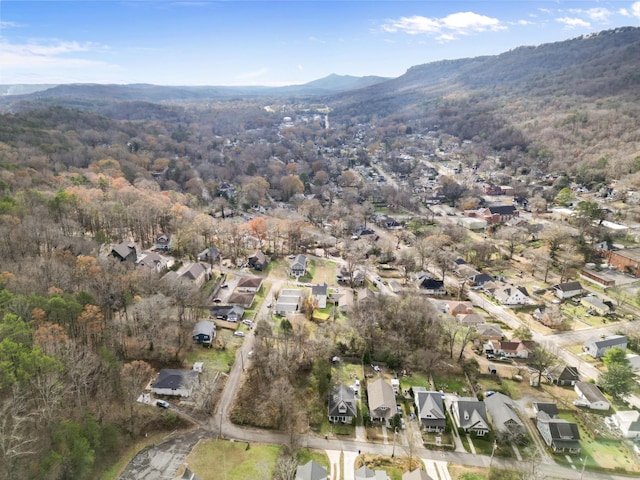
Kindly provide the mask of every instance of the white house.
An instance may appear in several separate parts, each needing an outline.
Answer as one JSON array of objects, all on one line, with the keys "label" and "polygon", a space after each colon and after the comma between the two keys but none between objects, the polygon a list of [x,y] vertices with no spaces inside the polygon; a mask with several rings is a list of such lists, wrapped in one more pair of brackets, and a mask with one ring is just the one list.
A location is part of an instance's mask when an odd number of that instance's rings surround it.
[{"label": "white house", "polygon": [[297,312],[301,304],[302,296],[302,291],[298,289],[285,289],[281,291],[279,296],[274,307],[274,312],[278,315],[285,315],[288,313],[293,313]]},{"label": "white house", "polygon": [[570,298],[579,295],[584,291],[580,283],[576,281],[573,282],[567,282],[555,285],[554,288],[555,293],[558,298],[563,299]]},{"label": "white house", "polygon": [[159,372],[157,377],[151,386],[155,395],[167,395],[185,397],[189,397],[198,380],[198,372],[194,370],[163,369]]},{"label": "white house", "polygon": [[506,286],[495,290],[493,296],[503,305],[524,305],[528,303],[529,299],[528,293],[524,287]]},{"label": "white house", "polygon": [[623,438],[640,439],[640,412],[633,410],[628,411],[617,411],[611,418],[616,427],[621,431]]},{"label": "white house", "polygon": [[591,409],[598,410],[608,410],[611,406],[610,402],[609,402],[596,385],[588,382],[580,381],[575,383],[574,390],[578,395],[578,399],[574,400],[574,405],[581,406],[585,406]]},{"label": "white house", "polygon": [[327,300],[328,288],[326,282],[325,284],[312,286],[311,294],[313,299],[317,302],[317,307],[320,309],[326,308],[327,304]]},{"label": "white house", "polygon": [[606,352],[608,350],[615,347],[619,347],[624,351],[627,347],[627,338],[623,335],[613,335],[608,337],[602,338],[595,337],[588,340],[583,347],[583,351],[589,353],[592,357],[597,359],[602,357]]}]

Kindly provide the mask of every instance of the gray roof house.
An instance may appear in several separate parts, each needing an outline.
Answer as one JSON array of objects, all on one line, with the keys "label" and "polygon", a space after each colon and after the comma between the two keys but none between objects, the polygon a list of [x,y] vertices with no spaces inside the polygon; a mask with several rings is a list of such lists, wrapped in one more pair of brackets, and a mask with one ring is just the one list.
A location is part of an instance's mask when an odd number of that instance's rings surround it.
[{"label": "gray roof house", "polygon": [[405,472],[402,476],[402,480],[435,480],[431,476],[426,473],[426,471],[419,469],[415,469],[417,470],[409,471]]},{"label": "gray roof house", "polygon": [[567,282],[555,285],[553,288],[557,297],[563,299],[570,298],[574,296],[579,295],[584,291],[580,283],[576,281],[573,282]]},{"label": "gray roof house", "polygon": [[248,263],[250,267],[256,270],[261,271],[265,269],[268,264],[268,260],[266,256],[263,252],[258,250],[248,257]]},{"label": "gray roof house", "polygon": [[329,421],[335,423],[339,422],[346,423],[351,423],[353,418],[357,417],[357,411],[356,407],[355,394],[353,390],[343,385],[338,385],[334,387],[329,395],[328,408],[328,413]]},{"label": "gray roof house", "polygon": [[498,391],[484,400],[487,412],[497,434],[510,438],[524,436],[525,432],[525,428],[516,411],[514,403],[511,398],[499,392]]},{"label": "gray roof house", "polygon": [[604,338],[600,338],[598,337],[592,338],[585,343],[583,347],[583,351],[587,352],[594,358],[600,358],[605,354],[607,350],[616,347],[626,350],[627,346],[627,337],[623,335],[614,335]]},{"label": "gray roof house", "polygon": [[326,308],[327,300],[328,288],[326,283],[322,285],[316,285],[312,286],[311,291],[312,298],[317,301],[318,307],[321,309]]},{"label": "gray roof house", "polygon": [[537,419],[536,426],[546,444],[556,453],[564,453],[579,454],[581,449],[579,441],[580,437],[578,426],[574,423],[569,422],[565,420],[553,417],[541,410],[537,414]]},{"label": "gray roof house", "polygon": [[167,257],[161,255],[156,252],[143,252],[136,262],[136,265],[144,267],[157,273],[161,273],[171,267],[174,263],[173,258]]},{"label": "gray roof house", "polygon": [[504,305],[523,305],[529,303],[529,295],[524,287],[518,287],[509,285],[495,290],[493,294],[494,298]]},{"label": "gray roof house", "polygon": [[417,415],[423,429],[429,432],[441,432],[445,430],[446,424],[446,418],[443,403],[443,394],[435,391],[427,391],[425,387],[420,387],[414,386],[413,389]]},{"label": "gray roof house", "polygon": [[585,406],[594,410],[607,410],[611,407],[610,403],[596,385],[588,382],[579,381],[575,384],[574,389],[579,398],[574,401],[574,404],[578,406]]},{"label": "gray roof house", "polygon": [[125,261],[136,262],[137,258],[136,247],[132,242],[128,241],[124,241],[121,243],[113,246],[111,252],[114,257],[121,261]]},{"label": "gray roof house", "polygon": [[630,410],[628,411],[618,411],[611,417],[613,422],[618,428],[622,434],[623,438],[627,438],[640,439],[640,413],[636,410]]},{"label": "gray roof house", "polygon": [[198,261],[202,262],[213,263],[217,262],[220,258],[220,250],[216,247],[208,247],[198,254]]},{"label": "gray roof house", "polygon": [[151,385],[153,392],[158,395],[168,395],[184,397],[189,397],[194,386],[198,379],[198,372],[193,370],[163,369],[158,374],[157,378]]},{"label": "gray roof house", "polygon": [[385,382],[383,378],[378,378],[380,379],[367,383],[367,396],[370,415],[373,420],[386,421],[390,420],[396,412],[396,407],[395,396],[393,389],[389,383]]},{"label": "gray roof house", "polygon": [[291,268],[291,275],[297,277],[305,275],[307,267],[307,256],[302,254],[301,254],[296,257],[292,263]]},{"label": "gray roof house", "polygon": [[215,339],[216,335],[216,326],[214,322],[205,320],[199,322],[194,326],[192,336],[194,341],[201,344],[210,344]]},{"label": "gray roof house", "polygon": [[278,315],[285,315],[288,313],[293,313],[297,312],[302,300],[302,290],[296,289],[282,289],[274,307],[274,313]]},{"label": "gray roof house", "polygon": [[550,383],[560,386],[574,386],[576,382],[580,380],[578,371],[575,367],[571,367],[559,364],[545,369],[543,374]]},{"label": "gray roof house", "polygon": [[328,476],[327,469],[312,460],[303,465],[297,466],[295,480],[328,480]]},{"label": "gray roof house", "polygon": [[453,420],[457,427],[461,428],[467,433],[472,432],[477,436],[483,436],[490,431],[490,429],[484,402],[480,401],[474,397],[459,397],[451,403],[451,409]]},{"label": "gray roof house", "polygon": [[354,472],[354,476],[355,480],[365,480],[369,479],[378,480],[388,480],[389,478],[384,470],[373,470],[364,465],[358,469]]}]

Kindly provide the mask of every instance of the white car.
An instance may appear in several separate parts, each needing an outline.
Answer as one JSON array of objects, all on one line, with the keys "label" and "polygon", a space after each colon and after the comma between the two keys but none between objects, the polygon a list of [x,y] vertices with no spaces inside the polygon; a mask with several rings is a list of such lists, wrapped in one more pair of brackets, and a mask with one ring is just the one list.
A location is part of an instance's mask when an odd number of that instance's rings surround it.
[{"label": "white car", "polygon": [[235,331],[234,333],[233,331],[233,336],[240,337],[244,337],[246,336],[244,332],[240,331]]},{"label": "white car", "polygon": [[161,408],[167,409],[171,407],[170,406],[169,402],[162,400],[157,400],[156,403],[157,406]]},{"label": "white car", "polygon": [[252,321],[248,319],[243,319],[242,322],[245,325],[250,326],[248,327],[253,328],[254,324],[253,321]]}]

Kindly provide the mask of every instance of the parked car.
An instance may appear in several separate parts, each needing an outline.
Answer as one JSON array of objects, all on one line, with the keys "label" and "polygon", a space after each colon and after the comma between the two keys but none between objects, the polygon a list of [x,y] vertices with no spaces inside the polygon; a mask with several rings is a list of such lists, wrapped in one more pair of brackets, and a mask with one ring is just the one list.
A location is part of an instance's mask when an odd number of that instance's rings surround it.
[{"label": "parked car", "polygon": [[248,327],[253,328],[254,324],[253,321],[252,321],[248,319],[243,319],[242,322],[245,325],[250,326]]},{"label": "parked car", "polygon": [[222,299],[221,301],[221,298],[214,298],[213,301],[215,303],[221,303]]},{"label": "parked car", "polygon": [[170,406],[169,402],[162,400],[157,400],[156,402],[156,406],[166,409],[170,408]]},{"label": "parked car", "polygon": [[235,331],[234,333],[233,331],[233,336],[240,337],[244,337],[246,336],[244,332],[240,331]]},{"label": "parked car", "polygon": [[486,397],[490,397],[490,396],[495,394],[496,392],[492,390],[488,390],[490,391],[486,391],[484,395]]},{"label": "parked car", "polygon": [[223,284],[219,287],[222,288],[228,288],[228,285],[227,284]]},{"label": "parked car", "polygon": [[397,410],[397,414],[401,416],[403,415],[403,410],[401,405],[397,404],[396,406]]},{"label": "parked car", "polygon": [[375,365],[371,364],[372,369],[377,372],[380,372],[381,370],[381,368],[377,365]]}]

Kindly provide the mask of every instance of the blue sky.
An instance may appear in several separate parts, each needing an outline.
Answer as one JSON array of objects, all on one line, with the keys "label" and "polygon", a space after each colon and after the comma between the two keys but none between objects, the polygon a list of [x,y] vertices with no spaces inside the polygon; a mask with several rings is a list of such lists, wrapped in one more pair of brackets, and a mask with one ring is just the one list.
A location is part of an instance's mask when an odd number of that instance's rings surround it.
[{"label": "blue sky", "polygon": [[481,0],[471,1],[353,1],[221,1],[197,0],[175,1],[145,0],[109,1],[41,1],[1,0],[0,5],[0,83],[150,83],[166,85],[287,85],[304,83],[335,73],[344,75],[397,77],[413,66],[438,60],[499,54],[521,45],[537,45],[621,26],[640,26],[640,0],[586,1]]}]

